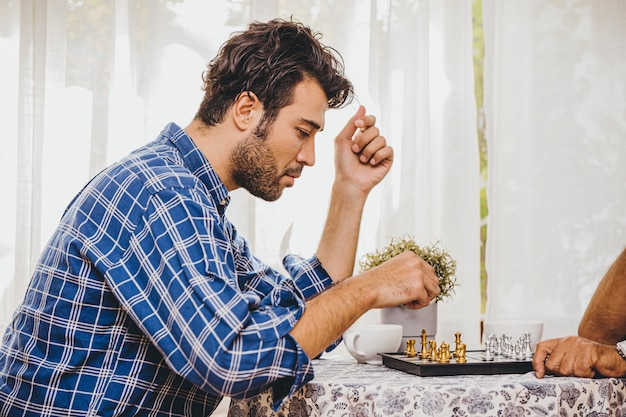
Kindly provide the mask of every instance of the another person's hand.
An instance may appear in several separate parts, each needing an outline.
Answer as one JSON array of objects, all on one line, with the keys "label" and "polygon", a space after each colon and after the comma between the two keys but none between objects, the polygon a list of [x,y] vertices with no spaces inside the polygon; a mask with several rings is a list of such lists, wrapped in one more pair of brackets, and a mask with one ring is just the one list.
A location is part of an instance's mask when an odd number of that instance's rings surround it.
[{"label": "another person's hand", "polygon": [[582,337],[571,336],[541,341],[537,345],[532,362],[536,377],[541,378],[548,374],[560,376],[572,376],[592,378],[598,375],[609,377],[618,377],[626,375],[626,360],[621,357],[614,346],[600,343]]},{"label": "another person's hand", "polygon": [[375,116],[365,114],[365,108],[361,105],[357,112],[348,122],[335,139],[335,163],[337,178],[342,184],[353,184],[362,192],[367,193],[385,177],[391,168],[393,160],[393,149],[387,143],[385,138],[381,136],[378,128],[375,124],[376,120]]}]

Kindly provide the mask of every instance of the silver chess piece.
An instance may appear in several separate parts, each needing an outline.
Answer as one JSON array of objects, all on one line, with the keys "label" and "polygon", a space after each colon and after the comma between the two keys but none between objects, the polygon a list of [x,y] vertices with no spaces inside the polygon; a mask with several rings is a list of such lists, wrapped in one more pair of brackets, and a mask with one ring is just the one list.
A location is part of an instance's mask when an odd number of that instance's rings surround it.
[{"label": "silver chess piece", "polygon": [[525,359],[532,359],[534,353],[532,349],[532,345],[531,342],[532,342],[530,333],[526,333],[522,336],[524,337],[523,350],[523,354]]},{"label": "silver chess piece", "polygon": [[485,361],[492,361],[494,360],[494,356],[491,350],[491,344],[488,340],[485,344],[485,351],[482,357],[482,360]]}]

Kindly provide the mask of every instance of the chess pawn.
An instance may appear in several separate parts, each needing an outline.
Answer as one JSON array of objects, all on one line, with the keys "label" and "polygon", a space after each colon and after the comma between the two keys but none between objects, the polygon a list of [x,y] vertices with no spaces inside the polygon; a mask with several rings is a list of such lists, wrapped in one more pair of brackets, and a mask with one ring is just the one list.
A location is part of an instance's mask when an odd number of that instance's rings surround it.
[{"label": "chess pawn", "polygon": [[499,338],[495,338],[494,341],[492,348],[492,352],[494,356],[498,356],[498,357],[503,355],[503,343],[501,339]]},{"label": "chess pawn", "polygon": [[514,358],[519,360],[524,358],[522,347],[521,343],[519,341],[515,344],[514,351]]},{"label": "chess pawn", "polygon": [[437,357],[438,353],[437,350],[436,341],[432,340],[430,341],[429,354],[429,360],[433,361],[437,361]]},{"label": "chess pawn", "polygon": [[439,357],[438,362],[443,363],[449,363],[451,355],[450,351],[450,347],[447,343],[443,342],[442,342],[440,346]]},{"label": "chess pawn", "polygon": [[405,355],[408,357],[413,357],[417,356],[417,353],[415,347],[415,341],[414,339],[410,339],[406,341],[407,345],[405,352]]},{"label": "chess pawn", "polygon": [[494,360],[494,356],[492,353],[491,349],[491,345],[488,341],[486,344],[485,342],[485,351],[482,358],[485,361],[492,361]]},{"label": "chess pawn", "polygon": [[504,351],[504,355],[509,358],[514,357],[514,345],[512,341],[512,337],[508,335],[503,335],[502,337],[503,343],[505,347]]}]

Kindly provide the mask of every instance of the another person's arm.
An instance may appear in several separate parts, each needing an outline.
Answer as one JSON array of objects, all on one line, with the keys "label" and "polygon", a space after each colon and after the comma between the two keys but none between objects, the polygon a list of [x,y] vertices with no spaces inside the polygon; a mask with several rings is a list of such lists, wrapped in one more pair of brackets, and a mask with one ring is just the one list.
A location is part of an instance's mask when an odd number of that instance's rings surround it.
[{"label": "another person's arm", "polygon": [[626,338],[626,248],[611,266],[599,284],[585,311],[578,328],[578,335],[585,338],[612,345]]},{"label": "another person's arm", "polygon": [[570,336],[568,337],[546,340],[538,343],[533,358],[533,367],[538,378],[542,378],[547,374],[562,376],[572,376],[592,378],[596,376],[619,377],[626,375],[626,360],[620,356],[614,344],[604,344],[581,337]]},{"label": "another person's arm", "polygon": [[538,343],[533,359],[533,365],[536,375],[540,378],[547,374],[567,376],[593,377],[597,374],[616,377],[626,375],[626,360],[620,356],[616,348],[616,343],[626,339],[626,250],[624,250],[611,266],[601,281],[588,305],[579,325],[578,332],[579,337],[572,336],[547,340]]}]

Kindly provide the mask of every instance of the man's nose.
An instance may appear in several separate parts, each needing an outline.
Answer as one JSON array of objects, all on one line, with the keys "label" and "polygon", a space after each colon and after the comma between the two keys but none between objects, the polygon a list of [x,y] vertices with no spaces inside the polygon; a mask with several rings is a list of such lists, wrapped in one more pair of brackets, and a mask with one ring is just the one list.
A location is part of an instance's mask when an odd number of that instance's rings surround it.
[{"label": "man's nose", "polygon": [[297,162],[298,162],[307,166],[313,166],[315,163],[315,144],[312,137],[304,142],[297,156]]}]

